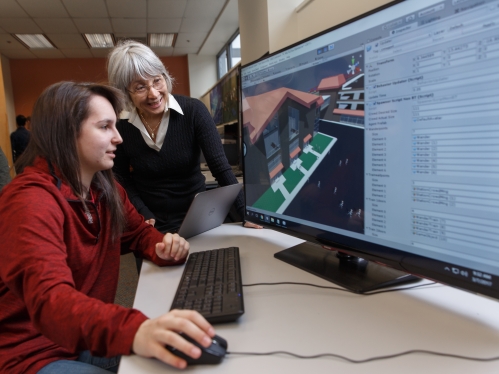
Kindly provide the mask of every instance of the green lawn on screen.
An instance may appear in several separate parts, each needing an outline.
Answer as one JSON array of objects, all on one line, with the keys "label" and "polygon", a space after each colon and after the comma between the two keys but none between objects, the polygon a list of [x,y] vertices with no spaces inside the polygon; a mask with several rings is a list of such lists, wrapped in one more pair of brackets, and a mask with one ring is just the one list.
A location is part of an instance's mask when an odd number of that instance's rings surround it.
[{"label": "green lawn on screen", "polygon": [[294,170],[290,168],[289,169],[285,171],[284,176],[286,180],[283,185],[290,194],[295,188],[302,178],[304,177],[303,173],[298,170]]},{"label": "green lawn on screen", "polygon": [[270,211],[275,212],[282,204],[285,200],[279,189],[275,193],[270,187],[253,205],[253,207]]}]

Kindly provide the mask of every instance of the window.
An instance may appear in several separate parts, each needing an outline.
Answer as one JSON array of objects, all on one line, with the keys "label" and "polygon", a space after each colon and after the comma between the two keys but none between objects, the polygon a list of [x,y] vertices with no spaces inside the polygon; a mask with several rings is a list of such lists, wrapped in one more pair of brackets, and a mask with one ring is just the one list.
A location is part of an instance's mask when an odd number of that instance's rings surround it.
[{"label": "window", "polygon": [[219,78],[220,78],[228,72],[227,56],[227,52],[225,49],[219,57],[218,55],[218,74]]},{"label": "window", "polygon": [[231,67],[234,67],[241,59],[241,55],[240,48],[241,50],[240,43],[240,36],[238,33],[236,37],[230,44],[230,49]]},{"label": "window", "polygon": [[217,56],[218,70],[218,79],[220,79],[241,60],[240,43],[240,35],[238,30],[229,40],[226,44],[218,54]]}]

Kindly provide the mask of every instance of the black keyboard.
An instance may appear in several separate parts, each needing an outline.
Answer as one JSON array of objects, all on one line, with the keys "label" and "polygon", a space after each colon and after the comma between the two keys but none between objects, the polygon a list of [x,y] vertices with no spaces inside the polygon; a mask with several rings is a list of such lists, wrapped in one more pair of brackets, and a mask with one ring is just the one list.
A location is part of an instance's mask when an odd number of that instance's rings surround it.
[{"label": "black keyboard", "polygon": [[171,309],[190,309],[198,311],[211,323],[232,322],[244,313],[244,309],[239,252],[239,247],[228,247],[191,253],[187,260]]}]

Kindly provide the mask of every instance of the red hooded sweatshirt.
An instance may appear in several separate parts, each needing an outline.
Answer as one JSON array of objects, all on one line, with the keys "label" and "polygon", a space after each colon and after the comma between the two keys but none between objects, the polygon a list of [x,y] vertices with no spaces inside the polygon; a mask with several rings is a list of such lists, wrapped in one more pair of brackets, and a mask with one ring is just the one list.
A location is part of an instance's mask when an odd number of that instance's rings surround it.
[{"label": "red hooded sweatshirt", "polygon": [[130,354],[134,336],[138,328],[147,317],[139,311],[113,304],[118,282],[120,254],[120,247],[123,242],[133,250],[140,251],[143,257],[161,266],[175,264],[159,258],[155,252],[155,244],[162,240],[163,235],[146,223],[129,201],[123,188],[118,186],[127,219],[127,227],[120,241],[111,239],[111,231],[108,223],[109,215],[105,200],[97,189],[92,186],[93,203],[87,203],[89,212],[84,211],[82,204],[56,172],[51,171],[46,159],[38,158],[33,166],[28,168],[3,189],[0,195],[0,373],[35,373],[50,362],[63,359],[76,359],[79,351],[90,350],[93,355],[110,357],[122,354]]}]

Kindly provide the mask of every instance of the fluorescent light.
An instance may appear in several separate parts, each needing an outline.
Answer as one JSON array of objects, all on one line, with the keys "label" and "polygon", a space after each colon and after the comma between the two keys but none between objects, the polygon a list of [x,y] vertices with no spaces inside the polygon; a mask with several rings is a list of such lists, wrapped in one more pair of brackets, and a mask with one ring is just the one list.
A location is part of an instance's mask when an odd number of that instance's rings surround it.
[{"label": "fluorescent light", "polygon": [[92,48],[111,48],[114,46],[114,42],[113,38],[111,34],[84,34],[85,37],[88,43],[91,47]]},{"label": "fluorescent light", "polygon": [[177,34],[149,34],[149,46],[152,47],[172,47],[174,46]]},{"label": "fluorescent light", "polygon": [[15,34],[15,36],[31,49],[54,48],[54,47],[50,42],[44,35],[40,34]]}]

